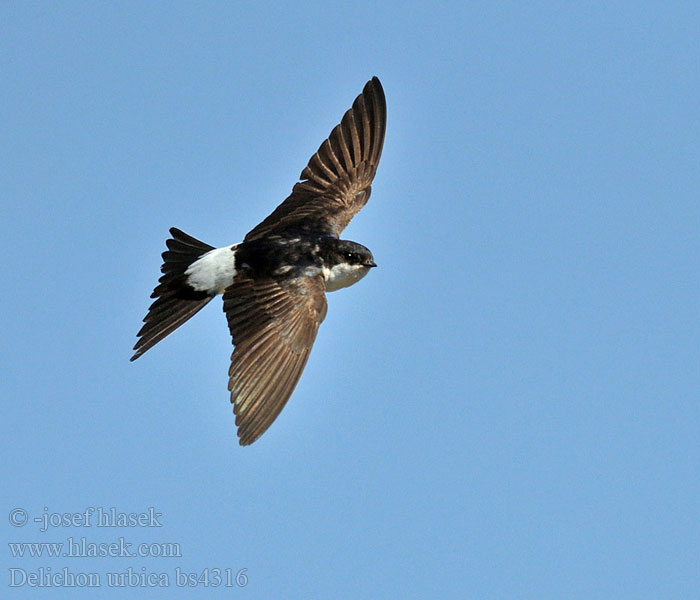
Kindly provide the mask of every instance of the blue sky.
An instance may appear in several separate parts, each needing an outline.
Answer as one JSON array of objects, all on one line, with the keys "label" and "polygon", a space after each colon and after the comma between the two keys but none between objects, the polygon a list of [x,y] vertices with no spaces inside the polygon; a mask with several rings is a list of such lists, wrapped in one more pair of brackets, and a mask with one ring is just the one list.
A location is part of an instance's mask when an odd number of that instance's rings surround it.
[{"label": "blue sky", "polygon": [[[3,512],[25,509],[28,521],[22,528],[3,521],[6,542],[168,543],[179,544],[181,557],[20,557],[1,549],[3,589],[14,572],[98,573],[103,598],[173,598],[189,593],[177,585],[176,572],[246,571],[246,588],[202,585],[190,593],[202,598],[688,598],[700,595],[700,383],[699,266],[700,11],[694,3],[287,3],[16,3],[0,7],[0,130],[3,262],[2,363]],[[286,196],[307,161],[372,75],[381,77],[388,102],[388,134],[371,201],[343,235],[372,249],[379,267],[354,287],[329,295],[329,312],[296,393],[271,429],[252,447],[238,447],[226,386],[231,341],[218,300],[134,364],[128,358],[157,277],[168,228],[174,225],[215,246],[237,242]],[[32,520],[46,513],[83,513],[89,507],[162,514],[161,527],[40,526]],[[168,575],[168,587],[108,587],[106,576],[128,570]],[[7,592],[18,598],[93,598],[94,590],[17,586]]]}]

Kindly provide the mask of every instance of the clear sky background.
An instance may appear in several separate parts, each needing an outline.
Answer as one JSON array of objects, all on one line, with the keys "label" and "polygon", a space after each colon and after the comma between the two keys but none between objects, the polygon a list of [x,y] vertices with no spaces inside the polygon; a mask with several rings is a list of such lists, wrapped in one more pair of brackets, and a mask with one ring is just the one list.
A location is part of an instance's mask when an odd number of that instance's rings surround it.
[{"label": "clear sky background", "polygon": [[[8,588],[10,569],[100,574],[103,598],[179,598],[189,593],[176,585],[175,572],[246,571],[247,586],[190,588],[190,598],[381,598],[686,599],[700,596],[700,242],[700,9],[695,2],[267,3],[43,3],[5,2],[0,10],[0,135],[2,274],[2,521],[7,542],[107,542],[179,544],[181,557],[18,558],[2,545],[2,598],[93,598],[95,590]],[[329,310],[304,375],[289,404],[268,432],[252,447],[239,448],[226,386],[231,342],[219,299],[135,363],[127,361],[157,277],[168,228],[174,225],[217,247],[239,241],[286,196],[310,157],[372,75],[381,77],[388,101],[388,133],[371,200],[343,235],[371,248],[380,267],[352,288],[329,295]],[[91,528],[76,524],[39,531],[46,513],[82,513],[89,506],[162,513],[161,527]],[[169,588],[109,588],[107,572],[167,573]],[[27,525],[12,527],[8,516],[15,507],[27,510]]]}]

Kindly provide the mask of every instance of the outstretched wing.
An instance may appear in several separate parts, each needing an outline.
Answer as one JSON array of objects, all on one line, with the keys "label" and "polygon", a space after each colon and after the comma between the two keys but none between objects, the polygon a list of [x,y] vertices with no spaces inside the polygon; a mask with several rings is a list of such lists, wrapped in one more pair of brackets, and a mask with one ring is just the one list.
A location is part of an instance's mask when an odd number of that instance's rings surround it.
[{"label": "outstretched wing", "polygon": [[323,282],[320,277],[279,281],[268,279],[260,281],[244,276],[238,276],[224,294],[224,308],[235,347],[229,371],[229,386],[241,445],[251,444],[261,436],[278,416],[294,390],[308,359],[320,324],[325,317],[327,308]]},{"label": "outstretched wing", "polygon": [[337,237],[367,202],[371,192],[371,185],[381,156],[386,130],[386,103],[383,90],[378,78],[374,77],[366,85],[349,110],[312,157],[300,176],[300,180],[294,187],[290,196],[267,218],[246,235],[245,242],[289,230],[306,231],[325,234]]}]

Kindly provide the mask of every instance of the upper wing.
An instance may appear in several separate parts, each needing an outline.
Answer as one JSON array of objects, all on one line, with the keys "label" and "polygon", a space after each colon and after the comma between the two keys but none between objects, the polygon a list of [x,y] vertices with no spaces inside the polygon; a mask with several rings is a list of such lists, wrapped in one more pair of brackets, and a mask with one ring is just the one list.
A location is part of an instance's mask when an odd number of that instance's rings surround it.
[{"label": "upper wing", "polygon": [[349,110],[312,157],[293,188],[291,195],[262,222],[246,235],[245,241],[291,229],[321,233],[338,237],[354,216],[369,201],[371,186],[381,156],[386,130],[386,103],[383,90],[378,78],[374,77],[366,85]]},{"label": "upper wing", "polygon": [[224,308],[235,347],[229,371],[229,386],[241,445],[251,444],[266,431],[284,407],[299,380],[315,340],[319,326],[325,317],[327,308],[323,282],[320,277],[287,281],[276,281],[272,279],[258,281],[240,275],[224,293]]}]

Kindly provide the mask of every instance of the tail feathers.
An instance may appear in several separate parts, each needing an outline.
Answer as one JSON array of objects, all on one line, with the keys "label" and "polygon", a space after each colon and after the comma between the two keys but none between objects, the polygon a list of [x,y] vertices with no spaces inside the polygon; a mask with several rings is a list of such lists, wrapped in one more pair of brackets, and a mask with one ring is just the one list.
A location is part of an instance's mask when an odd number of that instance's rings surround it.
[{"label": "tail feathers", "polygon": [[171,333],[205,306],[213,297],[205,292],[197,291],[187,284],[185,272],[190,265],[201,256],[215,248],[190,236],[176,228],[170,228],[171,238],[166,241],[168,250],[162,254],[163,263],[161,267],[162,275],[151,296],[156,299],[150,307],[143,326],[137,335],[139,339],[134,347],[135,353],[129,360],[133,361]]}]

